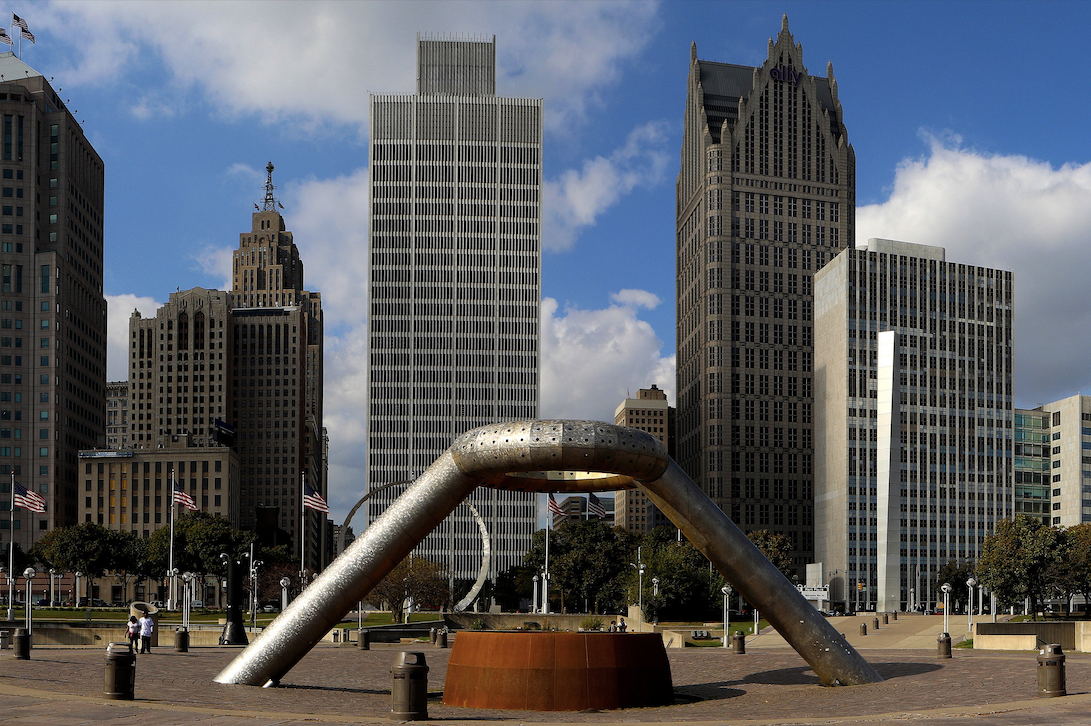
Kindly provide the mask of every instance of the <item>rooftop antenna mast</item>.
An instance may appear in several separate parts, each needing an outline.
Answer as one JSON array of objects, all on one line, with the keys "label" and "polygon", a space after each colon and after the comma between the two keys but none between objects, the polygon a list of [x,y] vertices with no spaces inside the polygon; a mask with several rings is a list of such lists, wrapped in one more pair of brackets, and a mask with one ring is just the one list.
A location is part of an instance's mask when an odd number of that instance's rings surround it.
[{"label": "rooftop antenna mast", "polygon": [[267,172],[267,180],[265,186],[265,194],[263,202],[263,211],[276,211],[277,206],[283,207],[275,198],[273,193],[276,188],[272,181],[272,175],[274,168],[274,164],[270,161],[265,168]]}]

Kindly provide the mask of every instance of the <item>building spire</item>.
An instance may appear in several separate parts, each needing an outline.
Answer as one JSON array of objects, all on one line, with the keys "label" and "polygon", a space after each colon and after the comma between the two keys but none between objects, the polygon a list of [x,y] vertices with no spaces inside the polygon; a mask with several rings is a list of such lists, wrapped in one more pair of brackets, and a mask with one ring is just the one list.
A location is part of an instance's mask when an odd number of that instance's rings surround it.
[{"label": "building spire", "polygon": [[274,164],[270,161],[265,168],[267,172],[267,180],[265,186],[265,194],[263,204],[263,211],[276,211],[277,206],[283,207],[275,198],[273,193],[276,188],[272,182],[272,175],[274,168]]}]

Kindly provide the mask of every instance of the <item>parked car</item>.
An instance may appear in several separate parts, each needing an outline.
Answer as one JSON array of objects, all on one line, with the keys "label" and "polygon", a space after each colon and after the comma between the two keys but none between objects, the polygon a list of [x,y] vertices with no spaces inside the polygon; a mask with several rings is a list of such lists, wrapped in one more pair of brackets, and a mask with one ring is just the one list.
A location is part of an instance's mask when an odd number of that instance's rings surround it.
[{"label": "parked car", "polygon": [[79,607],[108,607],[106,602],[99,598],[94,598],[89,601],[85,596],[79,600]]},{"label": "parked car", "polygon": [[262,612],[269,613],[280,612],[280,604],[275,602],[270,601],[260,605],[259,610]]}]

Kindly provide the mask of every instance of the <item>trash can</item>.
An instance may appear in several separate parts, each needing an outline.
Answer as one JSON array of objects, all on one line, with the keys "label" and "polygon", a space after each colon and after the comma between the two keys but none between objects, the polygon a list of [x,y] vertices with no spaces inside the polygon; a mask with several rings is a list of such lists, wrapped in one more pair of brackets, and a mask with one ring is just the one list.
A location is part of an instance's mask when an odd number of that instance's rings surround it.
[{"label": "trash can", "polygon": [[104,680],[104,696],[109,699],[122,700],[132,700],[134,696],[136,658],[128,642],[112,642],[107,646]]},{"label": "trash can", "polygon": [[437,631],[436,638],[436,647],[444,649],[448,647],[448,633],[445,629]]},{"label": "trash can", "polygon": [[940,634],[937,640],[937,657],[943,659],[948,659],[952,658],[952,647],[951,638],[948,633],[945,632]]},{"label": "trash can", "polygon": [[430,643],[434,646],[436,645],[437,637],[437,629],[434,627],[430,629],[429,633],[430,639]]},{"label": "trash can", "polygon": [[745,635],[742,630],[737,630],[732,637],[732,645],[733,653],[738,654],[745,654]]},{"label": "trash can", "polygon": [[174,649],[176,652],[183,653],[188,652],[189,649],[190,635],[185,628],[179,628],[175,631],[174,638]]},{"label": "trash can", "polygon": [[392,691],[392,707],[391,712],[394,717],[403,720],[418,720],[427,718],[427,676],[429,669],[423,652],[402,651],[397,653],[391,671],[393,676]]},{"label": "trash can", "polygon": [[1038,687],[1038,697],[1043,698],[1066,696],[1065,657],[1059,644],[1049,644],[1041,649],[1037,657],[1038,665],[1037,673]]},{"label": "trash can", "polygon": [[13,637],[13,654],[15,659],[30,659],[30,637],[25,628],[17,628]]},{"label": "trash can", "polygon": [[885,612],[882,616],[882,624],[884,625],[888,625],[889,623],[889,615]]},{"label": "trash can", "polygon": [[370,650],[370,632],[361,628],[358,632],[358,648],[361,650]]},{"label": "trash can", "polygon": [[880,626],[879,619],[880,618],[877,617],[873,618],[873,624],[874,630],[878,630]]},{"label": "trash can", "polygon": [[862,622],[861,624],[860,622],[860,635],[862,636],[866,636],[867,634],[867,624]]},{"label": "trash can", "polygon": [[7,649],[11,648],[12,643],[11,641],[12,631],[4,630],[0,632],[0,649]]},{"label": "trash can", "polygon": [[892,613],[892,617],[894,621],[897,621],[898,619],[898,613],[899,612],[895,611]]}]

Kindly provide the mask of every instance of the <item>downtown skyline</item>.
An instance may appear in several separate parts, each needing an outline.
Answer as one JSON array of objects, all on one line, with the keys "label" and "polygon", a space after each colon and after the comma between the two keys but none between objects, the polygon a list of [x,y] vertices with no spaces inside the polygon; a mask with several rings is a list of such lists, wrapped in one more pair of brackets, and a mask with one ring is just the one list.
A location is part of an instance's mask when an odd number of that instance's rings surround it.
[{"label": "downtown skyline", "polygon": [[[608,419],[625,394],[657,383],[674,400],[673,182],[677,173],[690,40],[712,61],[759,64],[786,11],[813,73],[832,60],[857,161],[857,244],[874,235],[945,247],[953,258],[1020,271],[1015,396],[1026,407],[1085,389],[1089,372],[1078,365],[1088,343],[1056,333],[1080,326],[1089,302],[1077,276],[1091,236],[1091,137],[1075,123],[1086,102],[1060,86],[1075,50],[1051,42],[1063,32],[1091,21],[1083,6],[1057,4],[1042,18],[1028,5],[852,5],[769,4],[441,5],[280,5],[267,17],[248,12],[242,3],[224,7],[212,25],[200,5],[12,4],[39,38],[23,47],[23,59],[64,90],[106,166],[105,291],[110,307],[110,341],[123,340],[134,305],[147,315],[178,287],[225,287],[237,226],[260,196],[261,168],[272,158],[288,220],[327,310],[327,421],[331,442],[330,499],[337,520],[363,490],[366,316],[367,94],[410,88],[414,36],[419,31],[497,34],[500,94],[545,98],[542,416]],[[257,38],[272,38],[269,52],[254,58],[237,50]],[[1016,119],[1010,110],[1014,96],[1032,95],[1031,112]],[[109,379],[124,378],[125,361],[112,354]],[[371,51],[348,47],[354,32]],[[1037,355],[1051,341],[1053,355]]]}]

